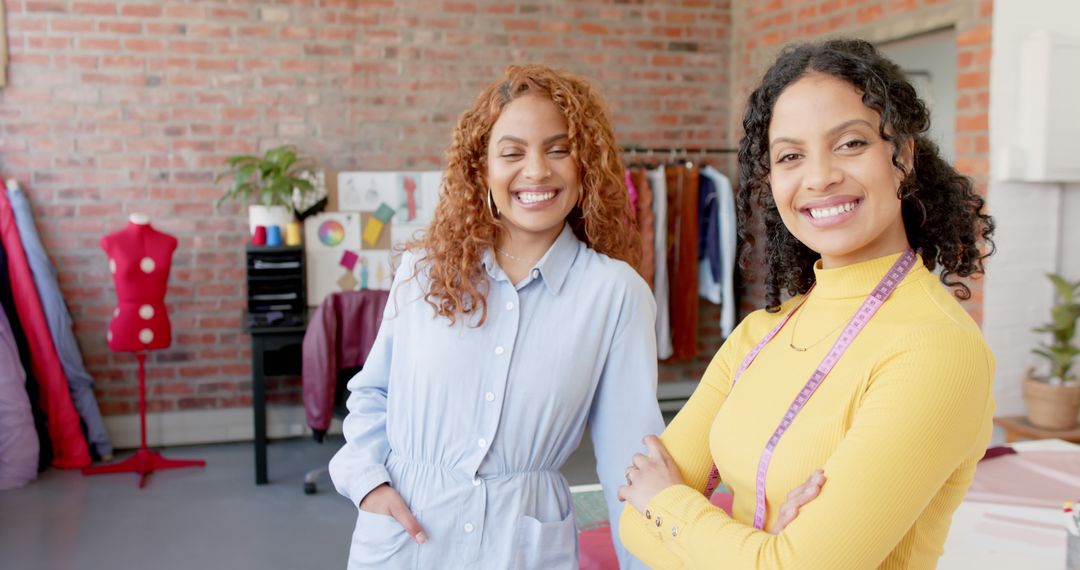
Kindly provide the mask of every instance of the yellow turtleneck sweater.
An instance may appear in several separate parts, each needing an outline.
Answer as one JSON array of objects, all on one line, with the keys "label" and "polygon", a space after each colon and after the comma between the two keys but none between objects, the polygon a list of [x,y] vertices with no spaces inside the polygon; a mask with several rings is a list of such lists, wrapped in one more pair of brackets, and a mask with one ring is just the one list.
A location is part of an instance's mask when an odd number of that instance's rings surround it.
[{"label": "yellow turtleneck sweater", "polygon": [[[952,516],[968,488],[991,434],[993,359],[977,325],[935,276],[926,270],[921,258],[845,353],[778,443],[768,471],[766,529],[772,528],[789,491],[803,483],[814,469],[823,467],[827,479],[819,496],[801,509],[798,517],[779,536],[754,529],[755,474],[762,449],[795,397],[869,293],[897,259],[899,254],[835,269],[815,269],[817,284],[804,305],[757,357],[732,389],[732,378],[747,353],[803,298],[790,299],[777,314],[758,310],[739,325],[714,358],[693,396],[661,436],[687,484],[666,488],[649,503],[650,520],[628,504],[619,523],[624,546],[653,568],[807,569],[934,568],[942,550]],[[734,497],[733,518],[711,505],[702,493],[713,460]],[[790,345],[809,348],[802,353]]]}]

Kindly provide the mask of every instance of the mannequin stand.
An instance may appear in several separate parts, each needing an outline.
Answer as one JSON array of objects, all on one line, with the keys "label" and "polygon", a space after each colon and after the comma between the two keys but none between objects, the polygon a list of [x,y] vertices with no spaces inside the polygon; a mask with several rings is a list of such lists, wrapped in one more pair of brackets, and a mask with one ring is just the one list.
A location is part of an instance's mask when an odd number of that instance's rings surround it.
[{"label": "mannequin stand", "polygon": [[122,461],[105,465],[86,467],[82,469],[83,475],[91,475],[111,473],[132,472],[140,474],[139,488],[144,488],[146,481],[146,477],[156,470],[161,470],[188,467],[204,467],[207,463],[203,460],[174,460],[163,457],[159,452],[148,449],[146,433],[145,369],[145,352],[140,352],[136,354],[139,365],[139,404],[141,435],[141,445],[134,455]]}]

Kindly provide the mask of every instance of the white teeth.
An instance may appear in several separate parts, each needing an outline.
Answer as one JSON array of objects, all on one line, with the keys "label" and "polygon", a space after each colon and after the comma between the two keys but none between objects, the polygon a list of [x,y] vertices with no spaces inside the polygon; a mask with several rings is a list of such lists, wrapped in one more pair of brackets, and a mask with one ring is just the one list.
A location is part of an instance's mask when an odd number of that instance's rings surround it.
[{"label": "white teeth", "polygon": [[813,208],[809,210],[812,217],[816,219],[831,217],[850,211],[856,207],[856,202],[850,202],[842,205],[826,208]]},{"label": "white teeth", "polygon": [[547,192],[522,192],[518,194],[518,199],[525,204],[529,204],[548,200],[554,197],[556,193],[552,191]]}]

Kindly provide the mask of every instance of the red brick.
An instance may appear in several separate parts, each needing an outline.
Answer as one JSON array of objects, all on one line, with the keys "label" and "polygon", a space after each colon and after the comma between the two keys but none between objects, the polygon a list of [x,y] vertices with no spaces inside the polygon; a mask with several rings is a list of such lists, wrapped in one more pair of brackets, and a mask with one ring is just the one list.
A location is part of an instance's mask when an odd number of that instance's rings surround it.
[{"label": "red brick", "polygon": [[76,0],[72,6],[72,11],[77,14],[108,15],[116,15],[117,11],[117,3],[105,2],[101,3],[95,2],[83,2]]},{"label": "red brick", "polygon": [[159,40],[139,39],[124,40],[124,45],[127,50],[138,52],[160,52],[165,50],[165,43]]},{"label": "red brick", "polygon": [[[27,0],[25,4],[26,11],[31,13],[42,12],[63,13],[67,12],[67,2],[44,0]],[[11,10],[10,6],[7,10]]]},{"label": "red brick", "polygon": [[957,38],[957,45],[961,47],[977,45],[988,45],[991,41],[992,30],[990,24],[986,24],[958,33]]},{"label": "red brick", "polygon": [[83,33],[92,32],[95,28],[95,22],[91,19],[53,19],[49,21],[49,30],[54,33]]},{"label": "red brick", "polygon": [[153,4],[129,4],[121,6],[121,15],[126,16],[130,16],[143,18],[152,17],[160,17],[162,14],[162,6]]}]

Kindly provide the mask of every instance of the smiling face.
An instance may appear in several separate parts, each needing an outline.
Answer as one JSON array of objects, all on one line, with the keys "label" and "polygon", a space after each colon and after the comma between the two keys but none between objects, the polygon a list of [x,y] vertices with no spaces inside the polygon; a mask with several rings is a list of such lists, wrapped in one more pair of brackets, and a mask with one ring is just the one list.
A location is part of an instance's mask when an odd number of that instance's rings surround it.
[{"label": "smiling face", "polygon": [[[785,226],[801,242],[822,256],[823,267],[838,267],[900,252],[908,247],[897,190],[905,175],[892,164],[893,145],[878,134],[879,113],[863,104],[860,92],[849,83],[829,75],[811,73],[788,86],[776,101],[769,126],[770,180],[772,195]],[[913,143],[909,142],[900,158],[901,163],[910,164]]]},{"label": "smiling face", "polygon": [[578,165],[571,155],[567,121],[551,100],[541,95],[525,95],[508,103],[493,126],[489,140],[487,156],[487,182],[500,217],[507,227],[511,241],[530,243],[540,241],[549,244],[558,236],[568,215],[577,203],[582,190]]}]

